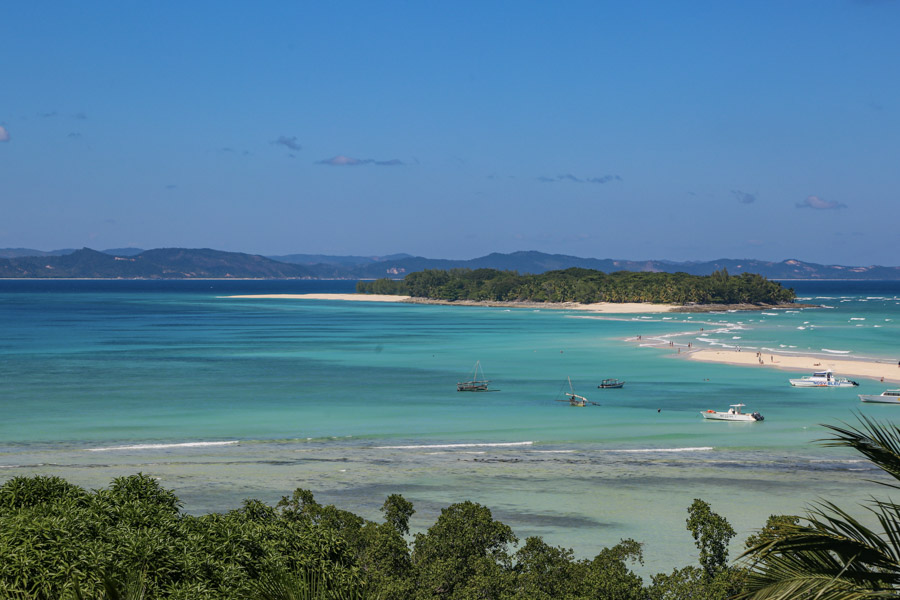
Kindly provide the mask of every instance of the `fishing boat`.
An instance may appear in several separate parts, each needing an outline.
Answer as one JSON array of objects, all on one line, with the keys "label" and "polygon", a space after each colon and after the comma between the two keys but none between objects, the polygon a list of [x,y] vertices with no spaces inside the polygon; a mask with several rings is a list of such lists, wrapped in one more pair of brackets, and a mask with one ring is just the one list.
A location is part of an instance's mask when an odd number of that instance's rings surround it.
[{"label": "fishing boat", "polygon": [[709,410],[700,413],[704,419],[743,422],[750,422],[763,421],[764,417],[759,412],[747,413],[742,413],[741,408],[746,405],[739,403],[739,404],[730,405],[729,411],[719,411]]},{"label": "fishing boat", "polygon": [[490,380],[484,379],[484,376],[480,366],[480,361],[476,361],[472,378],[470,381],[457,382],[457,391],[466,391],[475,392],[488,391]]},{"label": "fishing boat", "polygon": [[600,385],[598,385],[598,388],[603,389],[609,389],[622,388],[626,382],[613,378],[608,378],[603,380],[602,380]]},{"label": "fishing boat", "polygon": [[799,379],[789,379],[791,386],[798,387],[849,387],[858,386],[857,382],[844,378],[836,378],[832,370],[828,370],[815,372],[810,376],[805,376]]},{"label": "fishing boat", "polygon": [[574,388],[570,378],[567,378],[569,384],[570,392],[565,394],[565,398],[556,401],[567,402],[572,406],[583,407],[592,404],[596,405],[596,403],[589,401],[583,396],[578,395],[574,392]]},{"label": "fishing boat", "polygon": [[877,403],[900,404],[900,389],[895,389],[893,390],[886,390],[878,395],[857,395],[862,402]]}]

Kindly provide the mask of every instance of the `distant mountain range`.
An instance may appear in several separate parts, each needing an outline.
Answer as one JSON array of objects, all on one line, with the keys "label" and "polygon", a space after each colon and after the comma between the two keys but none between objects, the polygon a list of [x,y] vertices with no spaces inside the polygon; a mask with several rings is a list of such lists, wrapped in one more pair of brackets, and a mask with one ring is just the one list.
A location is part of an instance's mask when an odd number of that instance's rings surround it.
[{"label": "distant mountain range", "polygon": [[532,251],[523,251],[506,254],[496,253],[469,260],[432,259],[402,254],[378,257],[295,254],[269,257],[208,249],[165,249],[145,250],[130,248],[96,251],[92,249],[41,251],[20,249],[0,249],[0,278],[135,278],[184,279],[188,278],[307,279],[351,279],[402,278],[408,273],[425,269],[488,268],[536,274],[571,267],[580,267],[607,272],[622,271],[684,272],[697,275],[706,275],[724,268],[731,274],[758,273],[770,279],[851,279],[900,280],[900,267],[823,265],[795,260],[773,262],[750,259],[724,259],[702,262],[678,262],[657,260],[639,261],[585,258]]}]

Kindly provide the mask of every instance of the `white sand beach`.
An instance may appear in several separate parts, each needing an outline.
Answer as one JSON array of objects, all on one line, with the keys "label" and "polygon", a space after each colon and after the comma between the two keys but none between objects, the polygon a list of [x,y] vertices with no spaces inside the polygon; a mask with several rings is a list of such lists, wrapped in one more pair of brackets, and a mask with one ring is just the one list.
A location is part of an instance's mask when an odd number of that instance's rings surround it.
[{"label": "white sand beach", "polygon": [[387,302],[448,305],[455,306],[480,306],[514,308],[538,308],[560,310],[576,310],[596,313],[615,314],[656,313],[670,312],[679,306],[670,304],[632,303],[600,303],[588,304],[566,303],[516,302],[468,301],[451,301],[434,300],[395,295],[359,294],[260,294],[256,295],[245,295],[225,296],[229,298],[250,299],[287,299],[332,300],[371,302]]},{"label": "white sand beach", "polygon": [[243,295],[223,296],[227,298],[252,299],[296,299],[319,300],[335,300],[356,301],[379,302],[404,302],[410,300],[409,296],[366,294],[259,294],[255,295]]},{"label": "white sand beach", "polygon": [[799,375],[808,375],[815,371],[830,369],[839,377],[860,377],[894,383],[900,382],[900,365],[893,362],[889,363],[839,358],[776,354],[769,352],[761,352],[758,356],[756,351],[718,350],[705,349],[686,352],[682,347],[679,356],[694,360],[726,364],[750,366],[760,368],[775,368],[783,370],[795,371]]}]

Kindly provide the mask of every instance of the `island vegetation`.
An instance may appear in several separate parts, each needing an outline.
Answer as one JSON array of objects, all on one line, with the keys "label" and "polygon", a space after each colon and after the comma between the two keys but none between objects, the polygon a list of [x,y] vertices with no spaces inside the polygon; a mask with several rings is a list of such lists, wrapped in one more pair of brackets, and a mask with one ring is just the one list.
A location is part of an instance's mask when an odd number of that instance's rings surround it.
[{"label": "island vegetation", "polygon": [[744,273],[731,277],[725,268],[707,276],[673,273],[619,271],[610,273],[580,268],[570,268],[535,275],[489,269],[424,270],[406,275],[403,280],[381,279],[373,281],[360,281],[357,285],[357,293],[401,295],[449,301],[469,300],[478,301],[572,303],[588,304],[601,302],[624,303],[703,304],[742,304],[775,305],[794,302],[794,291],[757,274]]},{"label": "island vegetation", "polygon": [[[590,558],[576,558],[568,548],[551,546],[536,536],[520,542],[510,527],[494,519],[489,508],[469,501],[447,506],[428,530],[410,535],[409,520],[415,508],[400,495],[390,495],[382,505],[383,522],[369,521],[350,512],[319,504],[308,490],[299,489],[273,506],[252,499],[225,514],[185,515],[176,495],[150,476],[139,474],[115,479],[107,489],[87,491],[56,476],[13,477],[0,486],[0,597],[5,599],[140,600],[297,600],[302,599],[483,600],[724,600],[728,598],[787,600],[802,598],[895,598],[900,590],[900,503],[872,498],[870,505],[876,527],[870,528],[834,504],[823,502],[802,517],[773,515],[759,531],[746,540],[744,558],[730,563],[727,549],[736,532],[709,504],[697,498],[688,509],[686,525],[697,547],[697,562],[643,579],[633,569],[642,561],[642,543],[624,538]],[[852,447],[893,479],[890,488],[900,489],[900,428],[861,418],[861,427],[827,426],[834,434],[825,445]]]}]

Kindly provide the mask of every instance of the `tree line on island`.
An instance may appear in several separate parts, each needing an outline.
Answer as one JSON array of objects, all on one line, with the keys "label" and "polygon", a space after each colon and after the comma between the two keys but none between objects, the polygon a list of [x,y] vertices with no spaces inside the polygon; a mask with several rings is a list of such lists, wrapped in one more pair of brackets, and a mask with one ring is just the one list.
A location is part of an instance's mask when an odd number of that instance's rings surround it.
[{"label": "tree line on island", "polygon": [[730,276],[725,268],[706,276],[692,275],[682,272],[676,273],[620,271],[608,273],[579,267],[538,274],[520,274],[514,271],[502,271],[491,269],[477,269],[425,270],[408,274],[401,280],[384,279],[357,282],[357,293],[399,295],[450,301],[466,300],[485,301],[571,302],[586,304],[602,302],[622,303],[709,304],[759,304],[774,305],[794,302],[796,296],[794,290],[757,274],[746,273],[736,276]]},{"label": "tree line on island", "polygon": [[[651,576],[646,583],[632,568],[642,560],[642,544],[626,538],[589,559],[576,559],[570,549],[550,546],[539,537],[529,537],[521,545],[510,527],[494,519],[489,508],[469,501],[447,506],[428,530],[409,536],[409,521],[414,505],[399,495],[389,495],[382,508],[383,522],[368,521],[350,512],[317,503],[310,491],[299,489],[273,506],[252,499],[228,513],[193,516],[181,513],[179,499],[150,476],[139,474],[115,479],[107,489],[87,491],[56,476],[13,477],[0,486],[0,597],[5,599],[56,600],[214,600],[302,600],[312,599],[455,600],[722,600],[736,598],[764,600],[896,598],[900,590],[900,504],[873,498],[865,507],[874,513],[877,532],[829,502],[809,510],[805,517],[772,516],[760,531],[746,540],[744,556],[734,563],[728,560],[728,545],[736,533],[727,520],[698,498],[689,508],[686,523],[698,549],[698,563]],[[825,445],[852,447],[895,480],[887,486],[900,489],[900,429],[861,418],[860,428],[827,426],[835,435]]]}]

